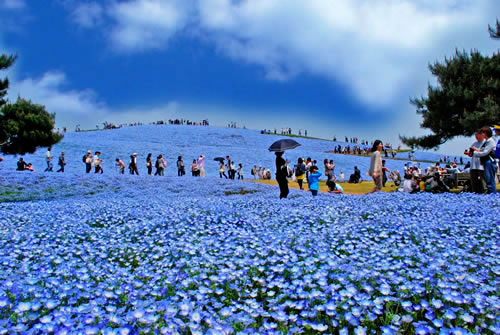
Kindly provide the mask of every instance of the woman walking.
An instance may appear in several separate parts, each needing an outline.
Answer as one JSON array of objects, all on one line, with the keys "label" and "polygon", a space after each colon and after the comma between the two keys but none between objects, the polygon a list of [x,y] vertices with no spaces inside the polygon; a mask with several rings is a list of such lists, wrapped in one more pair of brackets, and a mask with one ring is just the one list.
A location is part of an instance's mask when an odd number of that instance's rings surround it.
[{"label": "woman walking", "polygon": [[371,150],[372,154],[371,156],[370,167],[368,174],[372,177],[375,184],[374,189],[370,193],[378,192],[382,190],[383,183],[382,166],[381,151],[383,148],[383,143],[379,140],[375,140]]},{"label": "woman walking", "polygon": [[225,166],[223,161],[221,160],[219,163],[219,174],[221,179],[223,175],[224,176],[226,180],[228,178],[226,174],[225,173]]},{"label": "woman walking", "polygon": [[155,176],[163,176],[164,174],[165,162],[163,158],[162,154],[159,154],[155,163],[156,170],[155,172]]},{"label": "woman walking", "polygon": [[152,162],[152,153],[148,153],[146,160],[146,164],[148,172],[148,175],[152,175],[152,167],[153,169]]},{"label": "woman walking", "polygon": [[64,172],[64,168],[66,164],[65,159],[65,153],[63,152],[61,152],[58,162],[59,167],[60,166],[59,170],[56,171],[58,172]]}]

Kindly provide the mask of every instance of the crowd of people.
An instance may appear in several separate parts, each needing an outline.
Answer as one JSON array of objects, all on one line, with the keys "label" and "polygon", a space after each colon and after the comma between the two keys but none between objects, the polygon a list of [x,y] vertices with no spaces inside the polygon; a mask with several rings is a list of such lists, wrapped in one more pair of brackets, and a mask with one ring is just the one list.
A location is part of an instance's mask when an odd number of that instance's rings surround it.
[{"label": "crowd of people", "polygon": [[[470,174],[469,188],[474,193],[496,193],[496,182],[497,174],[500,182],[499,168],[496,161],[500,158],[500,126],[494,126],[495,138],[490,127],[483,127],[475,132],[476,141],[463,153],[472,159],[462,169],[456,157],[453,161],[447,155],[438,162],[423,170],[419,162],[415,164],[409,163],[404,164],[403,178],[398,170],[390,171],[386,166],[386,162],[382,157],[382,151],[387,157],[387,152],[381,140],[374,141],[371,150],[363,149],[359,146],[341,148],[337,146],[334,152],[347,153],[360,150],[371,155],[370,166],[368,174],[374,181],[375,186],[372,192],[380,191],[390,179],[401,192],[415,193],[424,191],[436,193],[448,192],[452,188],[457,187],[456,173]],[[290,179],[297,183],[301,190],[307,182],[309,190],[316,196],[318,189],[318,180],[323,174],[318,166],[318,162],[310,157],[306,158],[299,158],[292,167],[289,161],[283,159],[283,153],[276,153],[276,177],[281,189],[281,198],[286,198],[285,184]],[[229,156],[215,158],[219,163],[219,177],[233,180],[244,179],[243,163],[236,164]],[[178,176],[184,176],[188,167],[193,177],[205,176],[205,158],[203,154],[187,165],[179,155],[176,164]],[[148,175],[163,176],[168,165],[167,158],[162,154],[158,154],[154,160],[153,153],[148,153],[145,163]],[[329,192],[343,193],[342,187],[338,184],[334,162],[325,158],[323,162],[323,170]],[[85,173],[91,173],[93,168],[95,174],[103,174],[101,152],[89,150],[82,158],[85,168]],[[254,179],[269,180],[273,177],[270,168],[253,166],[250,173]],[[129,156],[128,171],[131,175],[139,175],[139,168],[136,152]],[[54,172],[52,149],[50,146],[45,155],[46,167],[44,171],[49,172]],[[33,164],[27,162],[21,157],[17,163],[17,171],[34,171]],[[356,165],[353,172],[348,179],[349,183],[362,183],[362,174]],[[61,152],[57,158],[58,172],[64,173],[66,164],[65,153]],[[127,166],[123,160],[118,157],[114,160],[120,174],[124,174]],[[345,181],[345,172],[340,171],[339,180]],[[353,143],[357,142],[357,138],[352,138]],[[460,157],[460,163],[464,162]]]}]

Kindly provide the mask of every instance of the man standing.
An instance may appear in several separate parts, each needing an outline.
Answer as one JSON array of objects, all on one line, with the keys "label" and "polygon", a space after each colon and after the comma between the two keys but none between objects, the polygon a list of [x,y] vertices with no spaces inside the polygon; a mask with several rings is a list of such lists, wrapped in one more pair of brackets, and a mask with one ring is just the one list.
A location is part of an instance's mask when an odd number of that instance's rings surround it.
[{"label": "man standing", "polygon": [[[467,150],[463,153],[471,157],[471,166],[470,170],[471,182],[471,191],[480,194],[485,193],[486,186],[485,183],[484,170],[484,166],[482,165],[479,157],[474,157],[473,155],[474,151],[470,150],[470,151]],[[478,129],[475,133],[476,142],[471,145],[471,149],[473,147],[480,148],[483,144],[483,140],[482,135]]]},{"label": "man standing", "polygon": [[489,195],[490,194],[496,194],[496,162],[494,157],[495,155],[496,144],[492,136],[492,130],[487,126],[485,126],[480,129],[480,134],[482,135],[482,139],[485,141],[480,148],[472,147],[471,150],[475,152],[473,152],[473,157],[479,157],[481,162],[484,167],[485,178]]},{"label": "man standing", "polygon": [[52,160],[53,158],[51,154],[51,147],[48,147],[48,149],[46,153],[46,157],[47,169],[46,167],[45,172],[53,171]]},{"label": "man standing", "polygon": [[276,158],[276,179],[279,185],[280,189],[280,199],[285,198],[286,198],[289,193],[287,177],[287,172],[286,161],[282,158],[283,152],[275,152]]}]

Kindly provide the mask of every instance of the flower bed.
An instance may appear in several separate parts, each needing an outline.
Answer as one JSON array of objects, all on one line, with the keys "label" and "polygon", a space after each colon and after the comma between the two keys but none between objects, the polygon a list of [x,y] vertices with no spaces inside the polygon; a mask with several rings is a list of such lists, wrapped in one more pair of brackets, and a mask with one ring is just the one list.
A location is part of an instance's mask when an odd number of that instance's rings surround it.
[{"label": "flower bed", "polygon": [[14,191],[3,196],[0,208],[0,333],[54,333],[117,334],[140,333],[245,334],[312,333],[347,334],[434,334],[499,333],[499,279],[500,272],[498,216],[500,205],[495,197],[473,195],[379,194],[364,196],[320,195],[313,199],[309,194],[291,190],[290,199],[279,201],[276,189],[269,186],[207,178],[148,177],[128,178],[98,176],[70,177],[12,173],[2,177],[0,186]]}]

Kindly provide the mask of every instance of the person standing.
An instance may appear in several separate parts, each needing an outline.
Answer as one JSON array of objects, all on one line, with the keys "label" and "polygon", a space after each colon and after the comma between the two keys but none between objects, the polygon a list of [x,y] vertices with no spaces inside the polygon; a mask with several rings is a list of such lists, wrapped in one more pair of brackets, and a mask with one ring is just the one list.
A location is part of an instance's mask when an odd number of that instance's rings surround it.
[{"label": "person standing", "polygon": [[146,164],[148,172],[148,175],[152,175],[152,167],[153,169],[152,162],[152,153],[148,153],[146,160]]},{"label": "person standing", "polygon": [[319,189],[319,178],[320,178],[322,174],[321,172],[316,165],[313,165],[310,170],[311,170],[310,173],[308,181],[309,187],[310,190],[313,196],[317,196]]},{"label": "person standing", "polygon": [[297,165],[295,169],[295,174],[296,180],[299,186],[299,190],[303,190],[303,183],[306,169],[306,165],[305,165],[303,160],[300,156],[298,159]]},{"label": "person standing", "polygon": [[480,130],[481,135],[484,142],[480,148],[472,147],[471,150],[475,152],[473,152],[473,157],[479,157],[484,167],[485,180],[487,185],[487,189],[489,194],[496,194],[496,162],[494,156],[495,154],[496,144],[492,137],[492,130],[487,126],[483,126]]},{"label": "person standing", "polygon": [[91,150],[88,150],[87,154],[83,156],[83,162],[85,163],[86,167],[86,172],[87,174],[90,173],[92,166],[92,157]]},{"label": "person standing", "polygon": [[496,125],[492,128],[494,128],[495,136],[494,136],[496,143],[497,141],[495,152],[495,156],[497,163],[497,174],[499,184],[500,182],[500,125]]},{"label": "person standing", "polygon": [[199,175],[199,176],[204,177],[205,175],[205,171],[204,166],[205,158],[203,154],[202,153],[198,159]]},{"label": "person standing", "polygon": [[199,174],[199,168],[197,162],[196,158],[195,160],[194,158],[191,166],[192,177],[193,176],[198,176]]},{"label": "person standing", "polygon": [[60,166],[59,170],[56,171],[58,172],[63,172],[64,174],[64,168],[66,164],[65,159],[65,154],[66,153],[62,152],[61,153],[58,160],[58,165]]},{"label": "person standing", "polygon": [[390,172],[388,168],[385,166],[386,162],[386,160],[382,160],[382,171],[383,177],[382,184],[384,188],[388,179],[387,172]]},{"label": "person standing", "polygon": [[373,178],[375,185],[374,189],[370,192],[373,193],[381,190],[383,185],[382,166],[381,154],[380,152],[383,148],[383,143],[379,140],[375,140],[371,150],[372,152],[369,171],[368,174]]},{"label": "person standing", "polygon": [[[471,184],[471,191],[475,193],[480,194],[485,193],[486,185],[484,175],[484,167],[481,163],[480,157],[474,157],[473,154],[474,152],[471,148],[463,153],[470,157],[471,157],[471,166],[470,170]],[[476,143],[475,141],[470,147],[480,148],[484,142],[479,129],[475,133]]]},{"label": "person standing", "polygon": [[282,158],[283,152],[275,152],[276,158],[276,179],[279,185],[280,189],[280,199],[287,198],[287,197],[289,193],[287,176],[287,172],[286,161]]},{"label": "person standing", "polygon": [[177,164],[178,172],[178,176],[183,176],[185,173],[185,167],[184,163],[182,159],[182,156],[178,156]]},{"label": "person standing", "polygon": [[238,180],[243,180],[244,178],[244,173],[242,163],[239,163],[237,171],[238,176]]},{"label": "person standing", "polygon": [[100,154],[102,154],[98,151],[96,151],[94,155],[93,162],[93,164],[95,168],[95,172],[96,174],[98,173],[103,174],[103,170],[101,165],[102,163],[102,159],[100,158]]},{"label": "person standing", "polygon": [[52,162],[53,156],[51,154],[51,147],[48,147],[48,149],[46,153],[46,160],[47,166],[44,172],[49,172],[53,171],[53,167]]},{"label": "person standing", "polygon": [[139,173],[137,165],[137,153],[133,153],[130,157],[130,162],[129,166],[130,174],[135,175],[133,174],[139,175]]}]

